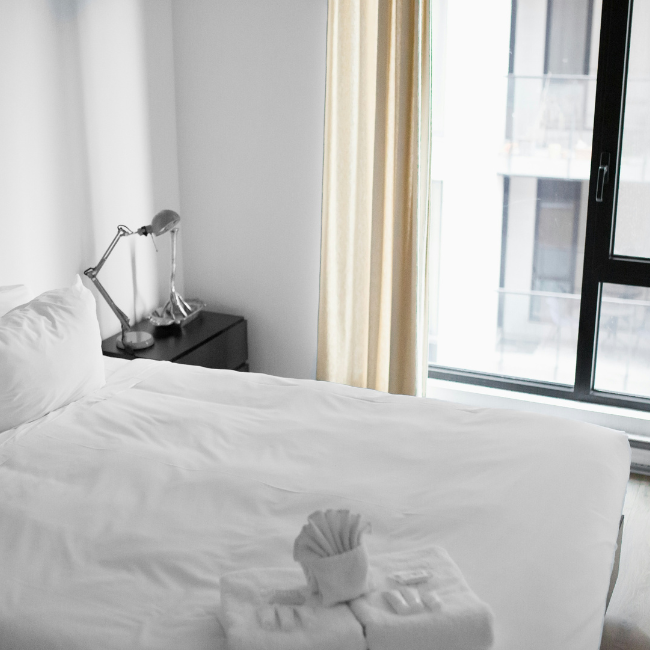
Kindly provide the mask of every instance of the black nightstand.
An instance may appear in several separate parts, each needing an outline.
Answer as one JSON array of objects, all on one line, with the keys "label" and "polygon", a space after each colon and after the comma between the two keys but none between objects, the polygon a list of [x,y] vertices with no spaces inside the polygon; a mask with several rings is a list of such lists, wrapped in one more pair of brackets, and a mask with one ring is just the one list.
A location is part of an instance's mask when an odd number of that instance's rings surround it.
[{"label": "black nightstand", "polygon": [[247,322],[243,317],[203,311],[196,318],[183,327],[175,325],[164,327],[157,327],[147,320],[137,323],[132,329],[151,333],[156,341],[152,347],[131,352],[118,348],[116,342],[121,332],[101,342],[104,356],[128,359],[140,358],[171,361],[177,363],[221,369],[230,369],[248,372]]}]

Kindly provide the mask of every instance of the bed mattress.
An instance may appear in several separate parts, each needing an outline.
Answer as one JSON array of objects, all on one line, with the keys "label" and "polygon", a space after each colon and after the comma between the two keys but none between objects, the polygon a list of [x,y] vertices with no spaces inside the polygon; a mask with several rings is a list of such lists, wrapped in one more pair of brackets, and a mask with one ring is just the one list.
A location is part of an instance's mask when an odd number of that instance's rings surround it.
[{"label": "bed mattress", "polygon": [[630,459],[629,445],[624,434],[595,426],[513,411],[476,409],[428,399],[401,397],[331,384],[138,360],[111,369],[106,387],[43,418],[0,435],[0,645],[4,650],[81,649],[221,650],[227,646],[219,620],[219,577],[228,571],[256,567],[293,567],[292,544],[309,514],[316,509],[347,508],[360,514],[373,525],[367,543],[369,555],[435,544],[447,550],[476,594],[492,608],[495,616],[495,648],[506,650],[598,650]]}]

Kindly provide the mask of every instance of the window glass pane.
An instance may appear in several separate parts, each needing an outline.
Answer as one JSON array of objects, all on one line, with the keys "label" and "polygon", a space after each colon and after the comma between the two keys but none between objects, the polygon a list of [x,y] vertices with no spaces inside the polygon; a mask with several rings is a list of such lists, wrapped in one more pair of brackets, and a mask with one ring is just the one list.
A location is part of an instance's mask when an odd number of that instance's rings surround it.
[{"label": "window glass pane", "polygon": [[596,79],[601,5],[600,0],[437,0],[434,11],[434,43],[444,43],[444,55],[437,54],[445,69],[436,72],[433,96],[438,98],[433,149],[433,180],[437,202],[432,213],[430,362],[437,365],[520,378],[570,384],[574,382]]},{"label": "window glass pane", "polygon": [[599,323],[595,381],[594,388],[598,390],[641,396],[650,397],[650,288],[608,284],[603,284]]},{"label": "window glass pane", "polygon": [[650,257],[650,38],[650,0],[634,0],[625,109],[614,249],[614,254],[646,258]]},{"label": "window glass pane", "polygon": [[[545,51],[545,73],[588,75],[590,54],[587,44],[591,35],[591,26],[590,13],[593,9],[593,2],[589,0],[553,0],[547,8],[546,32],[547,40]],[[579,26],[576,30],[567,29],[567,26]]]}]

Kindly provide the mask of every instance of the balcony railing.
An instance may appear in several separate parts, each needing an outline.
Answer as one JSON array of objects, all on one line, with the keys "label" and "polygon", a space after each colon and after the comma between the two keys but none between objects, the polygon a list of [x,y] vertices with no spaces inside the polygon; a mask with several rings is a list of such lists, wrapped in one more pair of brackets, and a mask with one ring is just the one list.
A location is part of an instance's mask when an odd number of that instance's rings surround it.
[{"label": "balcony railing", "polygon": [[[509,74],[508,79],[505,138],[500,158],[500,174],[579,179],[589,179],[596,86],[596,75],[519,75]],[[621,181],[650,181],[650,77],[629,77],[627,84],[624,126],[624,147],[621,174]]]},{"label": "balcony railing", "polygon": [[585,75],[512,75],[508,76],[505,138],[501,158],[501,173],[542,177],[586,179],[589,175],[596,83],[596,77]]},{"label": "balcony railing", "polygon": [[[509,377],[571,385],[574,381],[580,306],[580,294],[499,288],[494,291],[499,304],[499,323],[495,323],[493,344],[473,351],[469,365],[456,365],[448,350],[466,348],[468,343],[466,339],[450,340],[454,333],[447,332],[445,340],[440,340],[436,330],[429,333],[429,363]],[[596,389],[639,395],[650,396],[650,310],[650,289],[635,287],[621,288],[621,295],[603,295],[599,323]],[[489,324],[476,318],[476,339],[485,340],[482,335]],[[531,305],[536,301],[539,307],[533,316]]]}]

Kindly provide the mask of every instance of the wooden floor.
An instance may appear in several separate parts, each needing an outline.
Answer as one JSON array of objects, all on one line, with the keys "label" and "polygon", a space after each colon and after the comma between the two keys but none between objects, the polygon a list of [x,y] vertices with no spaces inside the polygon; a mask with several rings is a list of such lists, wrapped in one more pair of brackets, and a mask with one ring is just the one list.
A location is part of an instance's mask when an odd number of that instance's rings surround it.
[{"label": "wooden floor", "polygon": [[603,639],[602,650],[650,650],[650,476],[632,475],[628,484],[623,512],[625,518],[618,579],[608,609]]}]

